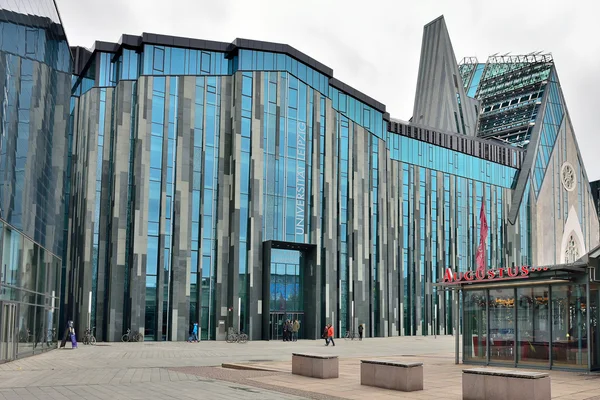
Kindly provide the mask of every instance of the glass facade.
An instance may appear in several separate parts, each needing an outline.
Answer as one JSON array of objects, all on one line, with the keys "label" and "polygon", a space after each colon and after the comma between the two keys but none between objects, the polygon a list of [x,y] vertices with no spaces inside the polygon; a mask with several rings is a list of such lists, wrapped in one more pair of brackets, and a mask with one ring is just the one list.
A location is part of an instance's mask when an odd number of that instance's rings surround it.
[{"label": "glass facade", "polygon": [[[588,299],[585,284],[562,284],[527,286],[519,286],[507,288],[479,290],[465,290],[463,296],[463,351],[464,361],[472,363],[483,363],[499,365],[522,365],[543,367],[588,369],[588,322],[595,327],[595,319],[590,317],[589,312],[597,312],[597,291],[592,290]],[[599,339],[595,328],[590,331],[592,343]]]},{"label": "glass facade", "polygon": [[13,227],[0,220],[0,259],[2,267],[0,285],[0,362],[40,353],[57,347],[58,330],[61,276],[61,260],[53,254],[25,236]]},{"label": "glass facade", "polygon": [[30,3],[0,1],[0,363],[9,360],[39,353],[56,347],[59,327],[59,313],[61,290],[61,259],[64,246],[65,200],[67,169],[67,153],[72,58],[54,1],[49,0]]},{"label": "glass facade", "polygon": [[[554,72],[553,72],[547,85],[548,94],[540,134],[540,140],[537,152],[532,182],[537,197],[541,188],[554,146],[559,133],[560,128],[563,122],[564,111],[558,87],[558,83]],[[584,204],[580,199],[579,204]]]},{"label": "glass facade", "polygon": [[[451,293],[436,287],[447,267],[456,273],[473,270],[483,224],[479,212],[483,209],[489,231],[483,241],[486,268],[533,264],[538,256],[537,202],[544,173],[536,170],[514,196],[528,151],[509,145],[528,141],[539,110],[548,115],[548,126],[556,124],[558,81],[545,82],[552,70],[547,61],[497,60],[483,64],[473,61],[459,67],[467,95],[483,99],[481,104],[457,94],[456,122],[459,133],[468,128],[474,104],[479,115],[480,136],[515,133],[506,144],[443,132],[389,119],[385,106],[333,78],[332,70],[289,46],[244,40],[223,43],[145,34],[141,37],[124,36],[120,44],[100,43],[72,80],[73,153],[80,161],[72,166],[71,194],[82,201],[94,192],[102,194],[69,215],[74,221],[67,235],[78,243],[70,248],[69,259],[82,260],[78,286],[91,292],[95,319],[102,326],[101,339],[116,340],[129,328],[144,333],[146,340],[186,340],[193,322],[199,322],[201,340],[223,340],[228,329],[243,330],[253,339],[280,338],[281,323],[292,315],[302,319],[304,337],[319,337],[323,323],[332,323],[340,335],[364,323],[369,336],[450,334],[454,323]],[[518,324],[519,312],[544,313],[519,302],[518,294],[504,290],[484,295],[485,311],[471,327],[472,335],[495,337],[494,343],[469,340],[473,357],[489,356],[494,362],[517,357],[533,364],[537,358],[517,343],[526,340],[543,347],[543,338],[531,327]],[[550,150],[561,134],[545,129],[546,153],[538,150],[542,170],[548,171]],[[266,252],[270,242],[287,255]],[[297,261],[276,261],[297,251]],[[97,259],[85,259],[87,252],[99,252]],[[561,199],[559,215],[566,216],[565,204]],[[494,323],[481,326],[481,317]],[[117,314],[118,324],[106,318]],[[541,100],[552,100],[541,109]]]},{"label": "glass facade", "polygon": [[501,140],[514,146],[526,148],[530,142],[532,133],[535,125],[542,122],[537,120],[544,93],[549,79],[552,73],[553,64],[551,54],[530,54],[521,56],[491,56],[485,64],[479,64],[475,58],[465,58],[459,66],[464,86],[468,95],[481,101],[479,120],[478,136],[488,138],[492,137]]},{"label": "glass facade", "polygon": [[[118,189],[110,183],[128,175],[127,196],[131,203],[121,211],[101,205],[110,200],[96,195],[94,214],[97,221],[123,220],[126,236],[115,244],[114,233],[95,226],[90,246],[97,252],[105,242],[107,257],[90,260],[91,273],[79,284],[90,285],[95,320],[99,303],[105,306],[115,297],[115,312],[123,313],[123,327],[141,331],[147,340],[182,340],[188,337],[187,327],[198,320],[202,340],[219,339],[224,325],[245,331],[255,338],[262,335],[256,305],[261,300],[257,290],[262,269],[261,245],[267,241],[319,246],[318,260],[308,257],[313,268],[321,268],[323,280],[315,289],[322,306],[312,303],[322,320],[333,320],[342,334],[363,322],[372,336],[446,333],[452,327],[451,297],[431,286],[441,277],[443,266],[466,272],[473,264],[481,221],[474,217],[483,200],[494,205],[486,208],[491,234],[487,242],[487,263],[502,266],[529,256],[528,247],[509,254],[503,251],[505,243],[517,240],[529,246],[526,208],[517,229],[506,224],[507,199],[519,169],[437,145],[390,131],[379,106],[367,104],[332,84],[326,74],[287,54],[245,49],[223,52],[145,44],[133,51],[127,47],[115,54],[98,51],[72,85],[80,127],[96,112],[100,115],[94,132],[76,128],[74,137],[97,137],[90,159],[96,160],[94,182],[111,186],[113,200]],[[114,274],[121,269],[125,274],[124,300],[98,283],[102,272]],[[118,166],[120,129],[128,125],[128,163]],[[111,152],[104,150],[106,132],[112,132]],[[108,254],[124,254],[116,269]],[[104,337],[121,337],[108,326]],[[393,242],[400,244],[397,258],[392,257]],[[85,193],[87,184],[81,180],[78,192]],[[96,238],[99,231],[114,238]],[[91,151],[80,147],[74,153]],[[296,314],[309,310],[296,308]]]}]

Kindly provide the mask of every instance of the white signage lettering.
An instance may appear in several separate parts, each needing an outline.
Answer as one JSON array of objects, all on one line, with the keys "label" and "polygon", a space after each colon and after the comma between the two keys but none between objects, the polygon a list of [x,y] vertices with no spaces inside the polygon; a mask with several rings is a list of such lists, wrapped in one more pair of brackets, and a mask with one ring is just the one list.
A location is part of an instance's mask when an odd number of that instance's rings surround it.
[{"label": "white signage lettering", "polygon": [[297,131],[297,151],[296,174],[296,196],[295,219],[295,233],[298,235],[303,235],[305,231],[304,225],[305,213],[305,195],[306,173],[306,124],[302,122],[298,122]]}]

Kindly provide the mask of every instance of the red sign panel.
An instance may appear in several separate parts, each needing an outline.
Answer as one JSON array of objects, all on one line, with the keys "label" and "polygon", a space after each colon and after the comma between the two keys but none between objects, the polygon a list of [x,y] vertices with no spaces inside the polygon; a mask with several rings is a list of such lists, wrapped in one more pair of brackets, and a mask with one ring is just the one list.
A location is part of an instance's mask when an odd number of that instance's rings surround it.
[{"label": "red sign panel", "polygon": [[455,272],[450,268],[446,268],[443,279],[443,283],[456,283],[479,282],[513,279],[520,279],[527,278],[530,272],[545,271],[549,269],[546,267],[538,267],[540,268],[525,266],[514,266],[516,267],[511,267],[496,269],[482,270],[462,272]]}]

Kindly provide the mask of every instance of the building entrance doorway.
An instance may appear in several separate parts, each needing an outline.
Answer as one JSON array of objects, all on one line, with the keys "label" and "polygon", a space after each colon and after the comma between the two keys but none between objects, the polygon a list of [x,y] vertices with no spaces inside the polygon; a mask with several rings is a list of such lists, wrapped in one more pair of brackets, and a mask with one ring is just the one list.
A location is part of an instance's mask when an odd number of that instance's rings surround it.
[{"label": "building entrance doorway", "polygon": [[274,241],[265,241],[263,245],[263,252],[262,319],[261,336],[262,340],[283,340],[283,327],[286,320],[298,320],[299,324],[298,339],[315,339],[317,322],[320,317],[320,309],[318,299],[317,269],[315,266],[316,246],[311,244]]},{"label": "building entrance doorway", "polygon": [[303,325],[303,313],[284,313],[272,312],[270,315],[270,333],[269,340],[283,340],[283,328],[286,321],[289,320],[292,322],[295,320],[298,320],[300,327],[298,334],[298,339],[303,337],[302,331]]},{"label": "building entrance doorway", "polygon": [[283,328],[286,320],[295,321],[293,320],[298,319],[300,323],[299,337],[302,337],[302,318],[304,310],[303,307],[303,269],[302,254],[300,250],[282,249],[271,249],[270,277],[270,326],[269,339],[274,340],[283,340]]},{"label": "building entrance doorway", "polygon": [[16,303],[0,302],[0,363],[16,359],[17,340],[16,335],[16,327],[17,305]]}]

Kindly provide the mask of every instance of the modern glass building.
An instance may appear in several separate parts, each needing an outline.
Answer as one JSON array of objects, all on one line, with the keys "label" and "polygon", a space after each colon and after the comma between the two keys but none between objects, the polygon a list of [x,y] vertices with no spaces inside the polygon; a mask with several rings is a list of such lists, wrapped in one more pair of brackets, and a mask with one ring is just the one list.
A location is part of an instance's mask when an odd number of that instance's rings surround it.
[{"label": "modern glass building", "polygon": [[118,43],[96,42],[91,50],[73,47],[74,69],[71,104],[68,234],[64,263],[69,281],[65,314],[74,316],[79,330],[91,323],[101,340],[117,341],[128,328],[144,334],[146,340],[186,340],[193,322],[200,322],[202,340],[223,340],[230,328],[248,333],[251,339],[278,339],[285,319],[299,318],[302,338],[318,338],[324,323],[333,323],[339,335],[365,323],[367,336],[451,334],[464,309],[452,307],[461,292],[439,285],[447,272],[466,273],[481,264],[487,269],[574,263],[600,243],[598,219],[552,57],[539,55],[457,64],[443,17],[425,26],[413,117],[408,123],[390,117],[384,105],[335,78],[332,69],[287,45],[240,39],[227,43],[144,33],[140,36],[123,35]]},{"label": "modern glass building", "polygon": [[0,363],[9,360],[39,353],[56,347],[58,328],[61,288],[61,266],[65,221],[65,204],[68,182],[66,174],[67,168],[69,110],[72,64],[71,54],[55,4],[52,0],[22,3],[1,0],[0,5]]},{"label": "modern glass building", "polygon": [[[364,322],[372,336],[444,333],[451,330],[450,294],[439,293],[433,286],[445,266],[467,271],[474,262],[479,222],[474,216],[484,200],[491,204],[487,211],[491,229],[488,263],[530,262],[532,255],[528,244],[526,206],[516,224],[506,225],[512,188],[525,154],[518,148],[391,120],[385,106],[335,79],[331,70],[289,46],[244,40],[226,44],[144,34],[140,37],[124,36],[119,44],[96,42],[93,51],[75,50],[82,67],[74,86],[73,177],[69,254],[67,265],[73,265],[83,296],[75,313],[83,316],[80,323],[87,323],[88,298],[92,299],[90,320],[104,340],[117,340],[128,327],[142,332],[148,340],[186,340],[190,323],[199,321],[203,339],[223,339],[227,328],[244,329],[254,340],[280,337],[280,324],[291,315],[301,315],[303,337],[318,337],[324,321],[333,321],[341,333]],[[515,251],[503,251],[510,242]]]}]

